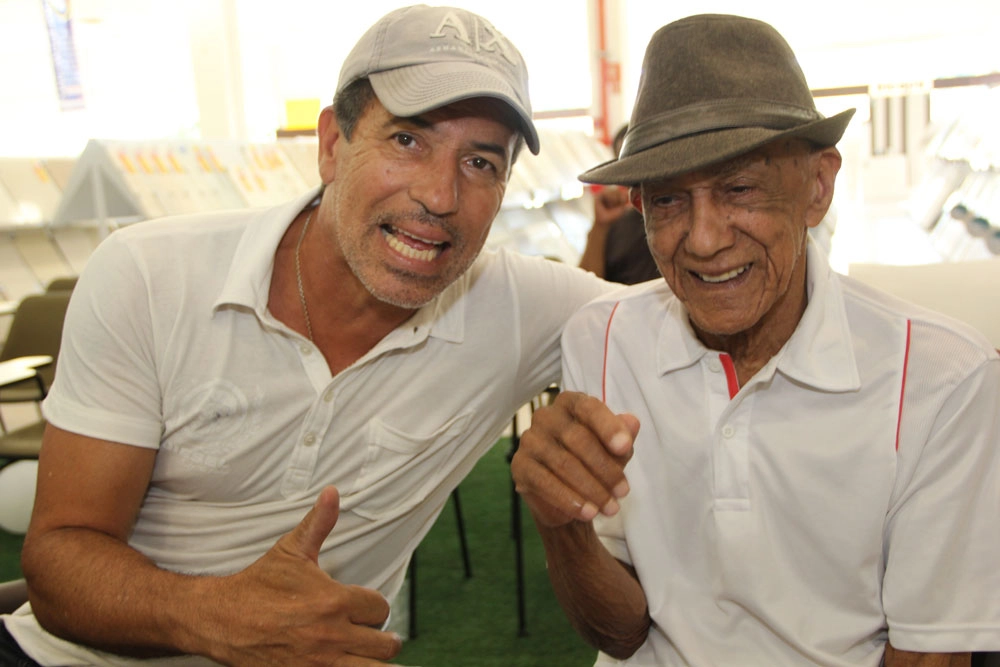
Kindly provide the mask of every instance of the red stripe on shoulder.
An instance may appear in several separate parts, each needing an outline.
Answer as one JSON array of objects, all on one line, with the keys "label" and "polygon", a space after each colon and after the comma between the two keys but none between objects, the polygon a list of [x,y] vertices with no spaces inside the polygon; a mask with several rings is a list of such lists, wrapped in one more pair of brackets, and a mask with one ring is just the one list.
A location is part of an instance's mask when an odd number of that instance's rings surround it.
[{"label": "red stripe on shoulder", "polygon": [[604,353],[602,371],[602,401],[606,403],[606,386],[608,355],[608,350],[611,325],[620,302],[619,300],[615,305],[610,313],[606,327],[604,346]]},{"label": "red stripe on shoulder", "polygon": [[900,393],[895,446],[896,451],[898,451],[904,399],[905,395],[907,376],[908,362],[910,350],[912,320],[907,320],[906,329],[906,336],[902,375],[902,379]]}]

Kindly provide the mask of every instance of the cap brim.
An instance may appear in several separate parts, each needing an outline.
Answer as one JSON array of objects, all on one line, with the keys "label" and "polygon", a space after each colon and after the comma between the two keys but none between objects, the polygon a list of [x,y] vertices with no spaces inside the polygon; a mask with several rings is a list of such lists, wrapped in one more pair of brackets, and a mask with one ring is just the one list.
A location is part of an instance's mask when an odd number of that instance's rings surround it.
[{"label": "cap brim", "polygon": [[533,154],[538,154],[540,146],[539,138],[530,113],[518,100],[513,89],[500,77],[487,68],[470,63],[452,62],[413,65],[369,74],[369,79],[380,102],[390,113],[402,117],[414,116],[465,99],[484,97],[495,98],[505,103],[516,113],[527,145]]},{"label": "cap brim", "polygon": [[834,116],[787,130],[776,130],[760,127],[736,128],[700,133],[668,141],[634,154],[606,162],[580,175],[579,179],[584,182],[597,184],[634,185],[644,182],[669,178],[694,171],[744,154],[775,140],[796,137],[812,141],[822,146],[833,146],[840,140],[856,109],[850,109]]}]

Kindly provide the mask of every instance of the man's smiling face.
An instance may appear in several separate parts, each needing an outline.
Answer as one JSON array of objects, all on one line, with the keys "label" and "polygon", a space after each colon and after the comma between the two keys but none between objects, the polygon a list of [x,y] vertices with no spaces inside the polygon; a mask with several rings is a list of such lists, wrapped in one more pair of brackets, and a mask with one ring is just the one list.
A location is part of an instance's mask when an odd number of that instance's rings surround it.
[{"label": "man's smiling face", "polygon": [[805,251],[808,227],[818,224],[826,211],[832,191],[832,176],[827,184],[825,174],[834,161],[839,168],[839,153],[834,149],[814,150],[805,142],[795,140],[772,143],[732,160],[676,177],[642,184],[633,190],[633,200],[644,212],[649,244],[660,271],[688,311],[690,320],[702,339],[746,333],[767,326],[777,325],[778,330],[794,329],[805,303]]},{"label": "man's smiling face", "polygon": [[322,131],[338,134],[332,141],[321,140],[320,172],[328,191],[324,197],[334,243],[344,261],[363,288],[378,300],[407,309],[418,308],[434,298],[470,266],[482,248],[503,199],[518,133],[513,129],[505,105],[489,99],[479,98],[458,102],[412,118],[394,117],[375,99],[356,125],[348,142],[331,118]]}]

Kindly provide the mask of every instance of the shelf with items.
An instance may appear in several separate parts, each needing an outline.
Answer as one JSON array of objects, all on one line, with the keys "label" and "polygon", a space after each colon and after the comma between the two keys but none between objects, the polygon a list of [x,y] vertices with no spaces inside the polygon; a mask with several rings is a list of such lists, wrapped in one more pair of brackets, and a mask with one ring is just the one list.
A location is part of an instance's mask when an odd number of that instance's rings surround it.
[{"label": "shelf with items", "polygon": [[264,206],[286,200],[299,194],[309,187],[277,144],[230,141],[131,141],[91,140],[80,156],[52,222],[57,225],[94,221],[109,227],[150,218],[232,208]]},{"label": "shelf with items", "polygon": [[[63,189],[75,162],[75,158],[0,157],[0,236],[0,299],[4,312],[26,295],[41,291],[47,283],[54,278],[77,274],[83,260],[76,251],[82,232],[76,231],[55,235],[49,224],[62,198]],[[83,251],[87,257],[95,245],[91,244]]]},{"label": "shelf with items", "polygon": [[62,197],[61,179],[65,178],[66,164],[72,164],[73,160],[50,158],[5,157],[0,159],[0,228],[7,230],[41,226],[50,221]]}]

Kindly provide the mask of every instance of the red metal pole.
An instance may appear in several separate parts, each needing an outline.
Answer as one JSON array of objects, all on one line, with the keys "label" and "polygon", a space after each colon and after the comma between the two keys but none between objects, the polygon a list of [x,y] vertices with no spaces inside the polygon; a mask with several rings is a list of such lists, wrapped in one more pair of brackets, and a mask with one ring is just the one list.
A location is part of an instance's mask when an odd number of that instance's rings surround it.
[{"label": "red metal pole", "polygon": [[611,144],[611,132],[608,119],[609,110],[608,91],[608,68],[606,22],[606,11],[605,0],[597,0],[597,19],[599,62],[599,103],[598,116],[595,120],[595,130],[599,139],[606,144]]}]

